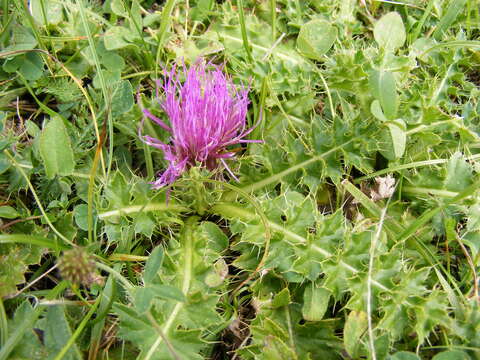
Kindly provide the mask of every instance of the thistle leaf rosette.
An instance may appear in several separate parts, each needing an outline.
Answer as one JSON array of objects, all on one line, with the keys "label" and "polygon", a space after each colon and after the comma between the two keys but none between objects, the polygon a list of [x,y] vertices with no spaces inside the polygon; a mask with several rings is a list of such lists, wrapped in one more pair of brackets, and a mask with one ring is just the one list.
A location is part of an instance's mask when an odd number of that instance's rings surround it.
[{"label": "thistle leaf rosette", "polygon": [[[247,140],[246,138],[255,127],[247,128],[246,117],[249,103],[248,96],[248,89],[243,86],[237,88],[220,67],[197,62],[188,69],[184,64],[182,72],[174,65],[170,72],[165,72],[164,84],[160,87],[164,94],[161,103],[161,107],[168,117],[169,124],[163,121],[147,109],[143,109],[144,115],[171,134],[168,144],[148,135],[142,136],[142,140],[147,144],[161,150],[169,165],[152,184],[153,188],[157,189],[173,183],[180,175],[191,167],[198,164],[212,170],[223,165],[233,178],[237,179],[225,161],[235,157],[235,152],[231,147],[242,143],[261,142],[260,140]],[[180,81],[183,76],[185,81]]]}]

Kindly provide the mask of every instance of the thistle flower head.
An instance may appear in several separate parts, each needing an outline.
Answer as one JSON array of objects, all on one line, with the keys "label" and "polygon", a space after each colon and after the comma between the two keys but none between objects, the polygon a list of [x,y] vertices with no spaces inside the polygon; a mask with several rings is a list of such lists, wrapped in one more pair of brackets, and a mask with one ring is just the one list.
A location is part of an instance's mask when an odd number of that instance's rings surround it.
[{"label": "thistle flower head", "polygon": [[61,257],[58,259],[57,264],[62,278],[78,285],[90,286],[95,283],[102,284],[102,277],[97,272],[96,266],[92,256],[91,257],[83,248],[77,247],[72,249],[64,251]]},{"label": "thistle flower head", "polygon": [[232,177],[236,178],[227,165],[225,160],[233,158],[235,153],[230,147],[236,144],[261,141],[244,139],[254,128],[246,129],[246,118],[248,103],[248,88],[236,88],[230,78],[218,67],[197,63],[189,68],[183,66],[184,82],[180,81],[182,74],[175,65],[170,72],[166,72],[162,89],[164,94],[161,103],[161,107],[168,117],[169,124],[156,117],[148,109],[143,109],[144,115],[155,122],[171,135],[169,144],[149,136],[142,136],[143,141],[149,145],[162,150],[165,159],[169,164],[167,169],[163,171],[156,181],[152,183],[154,188],[159,188],[171,184],[185,171],[192,166],[199,164],[212,171],[222,163]]}]

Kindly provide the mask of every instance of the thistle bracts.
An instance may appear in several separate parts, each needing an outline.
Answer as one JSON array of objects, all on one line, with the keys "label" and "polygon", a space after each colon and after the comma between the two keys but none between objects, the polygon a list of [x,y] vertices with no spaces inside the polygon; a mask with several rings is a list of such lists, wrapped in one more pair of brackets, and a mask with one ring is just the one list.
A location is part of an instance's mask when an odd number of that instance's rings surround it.
[{"label": "thistle bracts", "polygon": [[98,273],[92,256],[81,247],[77,247],[70,250],[64,251],[57,263],[62,278],[76,285],[90,286],[95,283],[101,283],[102,278]]}]

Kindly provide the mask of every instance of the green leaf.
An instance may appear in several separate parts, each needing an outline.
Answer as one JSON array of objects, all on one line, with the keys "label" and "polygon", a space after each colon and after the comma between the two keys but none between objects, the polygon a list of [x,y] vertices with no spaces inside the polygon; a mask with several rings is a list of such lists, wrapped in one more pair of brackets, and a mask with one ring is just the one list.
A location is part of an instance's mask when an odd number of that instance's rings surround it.
[{"label": "green leaf", "polygon": [[[42,252],[42,248],[25,244],[0,244],[0,258],[1,262],[0,271],[0,297],[11,295],[17,291],[17,285],[25,282],[25,272],[27,271],[28,265],[37,264],[40,260],[40,256]],[[8,237],[11,235],[5,235]]]},{"label": "green leaf", "polygon": [[73,210],[75,222],[79,228],[85,231],[88,231],[88,205],[86,204],[80,204],[76,206],[75,205],[74,212]]},{"label": "green leaf", "polygon": [[[56,25],[60,23],[63,19],[63,7],[62,3],[52,0],[31,0],[30,5],[33,18],[39,23],[43,26],[52,25]],[[45,17],[42,9],[43,6],[45,10]]]},{"label": "green leaf", "polygon": [[0,348],[0,359],[5,359],[3,351],[7,351],[7,359],[18,359],[41,360],[46,358],[42,356],[42,344],[39,338],[33,331],[32,326],[38,316],[38,312],[33,309],[28,300],[25,300],[20,304],[16,310],[12,320],[8,321],[9,341],[10,341],[16,338],[15,344],[8,344],[11,352],[9,357],[8,355],[9,351],[6,346]]},{"label": "green leaf", "polygon": [[132,86],[128,80],[122,80],[117,84],[113,90],[111,107],[112,105],[112,116],[117,116],[125,113],[129,111],[133,107],[134,101],[133,94],[133,90]]},{"label": "green leaf", "polygon": [[20,66],[19,71],[27,80],[33,80],[31,81],[37,80],[42,77],[43,73],[43,68],[44,66],[42,58],[38,53],[34,52],[30,52],[24,55],[23,60]]},{"label": "green leaf", "polygon": [[324,288],[320,287],[316,287],[314,283],[309,283],[311,284],[307,285],[304,291],[303,300],[302,314],[304,319],[308,321],[321,321],[325,313],[328,308],[329,300],[331,296],[331,292]]},{"label": "green leaf", "polygon": [[401,352],[397,352],[389,357],[388,359],[391,360],[421,360],[415,353],[403,351],[399,351]]},{"label": "green leaf", "polygon": [[147,284],[153,283],[156,278],[157,278],[157,274],[161,267],[163,262],[164,253],[163,246],[159,245],[153,250],[148,259],[145,265],[143,276],[144,282]]},{"label": "green leaf", "polygon": [[374,100],[372,103],[370,108],[371,112],[375,117],[377,119],[383,122],[387,122],[388,120],[385,116],[384,114],[379,100]]},{"label": "green leaf", "polygon": [[137,311],[142,314],[146,313],[150,308],[152,301],[154,297],[154,290],[150,287],[135,287],[134,292],[133,290],[134,298],[134,304]]},{"label": "green leaf", "polygon": [[43,73],[43,61],[41,57],[38,53],[30,52],[28,53],[19,55],[11,59],[8,59],[3,65],[3,70],[9,73],[12,73],[18,71],[23,75],[25,79],[34,81],[42,77]]},{"label": "green leaf", "polygon": [[205,278],[205,283],[210,287],[217,287],[223,284],[223,283],[225,279],[228,274],[228,267],[227,263],[222,259],[224,258],[219,258],[214,264],[213,269]]},{"label": "green leaf", "polygon": [[58,117],[53,117],[42,131],[40,138],[40,152],[44,165],[47,177],[51,179],[58,175],[71,175],[75,166],[74,156],[69,137],[62,119]]},{"label": "green leaf", "polygon": [[351,311],[346,321],[344,329],[344,344],[347,351],[352,358],[356,358],[358,356],[357,354],[360,348],[360,339],[363,334],[367,328],[367,314],[362,311]]},{"label": "green leaf", "polygon": [[385,116],[388,120],[392,120],[396,119],[397,113],[397,97],[395,79],[392,72],[386,71],[373,70],[370,74],[369,81],[370,89],[375,98],[379,100],[382,109]]},{"label": "green leaf", "polygon": [[0,154],[0,175],[4,173],[11,167],[11,163],[5,154],[3,152],[1,153]]},{"label": "green leaf", "polygon": [[447,173],[446,177],[444,181],[444,188],[450,191],[454,191],[459,192],[463,190],[472,183],[473,173],[472,166],[467,162],[465,158],[460,152],[455,152],[452,156],[448,162],[447,167]]},{"label": "green leaf", "polygon": [[448,350],[450,351],[445,351],[438,354],[433,357],[432,360],[467,360],[471,359],[469,355],[466,353],[462,351],[458,350]]},{"label": "green leaf", "polygon": [[181,290],[176,287],[168,285],[152,285],[151,287],[154,291],[154,296],[164,299],[177,301],[178,302],[185,302],[186,300],[185,295],[183,294]]},{"label": "green leaf", "polygon": [[29,50],[36,48],[37,42],[34,36],[29,29],[16,23],[13,27],[12,36],[11,34],[10,42],[8,47],[3,50],[5,51]]},{"label": "green leaf", "polygon": [[0,218],[1,218],[13,219],[18,217],[21,215],[12,207],[7,205],[5,206],[0,206]]},{"label": "green leaf", "polygon": [[216,252],[217,255],[221,253],[228,248],[229,243],[228,238],[222,230],[213,222],[206,221],[199,224],[199,229],[206,238],[208,248]]},{"label": "green leaf", "polygon": [[387,124],[387,126],[389,129],[392,143],[394,152],[395,158],[401,158],[405,152],[406,144],[406,126],[405,122],[401,119],[397,119]]},{"label": "green leaf", "polygon": [[284,288],[284,289],[277,294],[276,294],[272,300],[271,305],[272,308],[277,308],[281,307],[286,306],[291,303],[290,293],[288,289],[289,288]]},{"label": "green leaf", "polygon": [[129,35],[130,37],[131,31],[125,27],[117,26],[111,26],[104,34],[104,43],[106,50],[116,50],[124,48],[130,45],[129,41],[127,39]]},{"label": "green leaf", "polygon": [[114,14],[124,17],[128,17],[128,15],[127,11],[125,7],[124,1],[120,0],[112,0],[110,4],[110,6]]},{"label": "green leaf", "polygon": [[[63,306],[56,305],[48,307],[44,332],[44,341],[46,349],[52,354],[57,354],[67,343],[72,335],[71,330],[65,315]],[[70,360],[73,359],[83,359],[75,343],[73,344],[62,359]]]},{"label": "green leaf", "polygon": [[406,39],[406,34],[404,25],[401,16],[396,12],[391,12],[386,14],[380,19],[376,22],[373,31],[375,40],[380,47],[384,48],[388,51],[394,51],[399,48],[403,45]]},{"label": "green leaf", "polygon": [[300,52],[308,58],[316,60],[321,60],[323,55],[332,47],[337,37],[337,28],[333,26],[326,21],[322,20],[314,19],[301,26],[297,41],[297,47]]},{"label": "green leaf", "polygon": [[415,330],[418,335],[418,344],[422,344],[430,333],[437,326],[441,325],[448,329],[451,325],[451,319],[448,315],[447,309],[448,307],[445,294],[443,292],[433,291],[428,297],[422,298],[414,308],[416,319]]},{"label": "green leaf", "polygon": [[135,225],[134,229],[136,234],[142,234],[150,238],[156,225],[149,215],[144,213],[140,213],[135,219]]}]

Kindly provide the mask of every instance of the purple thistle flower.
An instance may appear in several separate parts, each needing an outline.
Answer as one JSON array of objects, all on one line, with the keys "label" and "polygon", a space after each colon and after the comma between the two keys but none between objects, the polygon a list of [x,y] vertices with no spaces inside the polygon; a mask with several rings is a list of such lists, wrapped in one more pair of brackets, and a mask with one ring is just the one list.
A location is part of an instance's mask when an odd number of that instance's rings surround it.
[{"label": "purple thistle flower", "polygon": [[208,69],[208,65],[198,63],[188,68],[184,64],[183,69],[185,80],[182,84],[175,65],[170,72],[165,74],[165,80],[162,88],[165,96],[161,106],[170,120],[170,126],[155,116],[148,109],[143,109],[144,115],[156,123],[171,134],[169,145],[151,136],[142,136],[143,141],[147,144],[163,151],[165,160],[169,162],[168,168],[152,184],[155,189],[171,184],[184,172],[198,163],[210,170],[217,168],[220,162],[225,167],[232,177],[238,180],[228,166],[225,160],[235,157],[235,152],[227,149],[232,145],[243,143],[263,142],[259,140],[248,140],[244,139],[254,128],[246,129],[246,118],[248,103],[248,88],[237,89],[229,77],[224,74],[221,68],[214,66],[212,70]]}]

